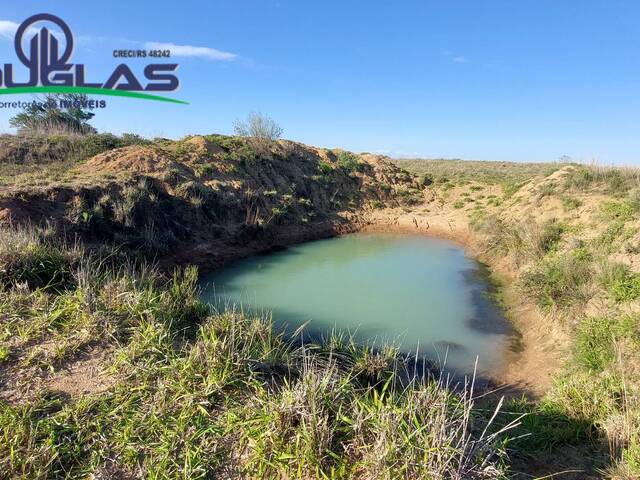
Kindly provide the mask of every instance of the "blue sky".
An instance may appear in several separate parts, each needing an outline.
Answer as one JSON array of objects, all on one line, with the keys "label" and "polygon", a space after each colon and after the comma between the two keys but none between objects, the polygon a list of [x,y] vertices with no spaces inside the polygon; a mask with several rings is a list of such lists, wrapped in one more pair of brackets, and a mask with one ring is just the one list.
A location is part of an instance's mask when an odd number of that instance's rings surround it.
[{"label": "blue sky", "polygon": [[[553,0],[485,1],[329,1],[315,2],[256,0],[163,2],[159,1],[114,2],[98,7],[85,1],[22,1],[5,3],[0,11],[0,63],[18,63],[10,38],[12,25],[37,12],[55,13],[69,24],[78,42],[72,62],[86,64],[89,80],[104,80],[119,61],[110,54],[116,48],[137,48],[150,41],[180,45],[180,90],[173,95],[191,103],[184,105],[105,97],[109,107],[97,113],[94,126],[117,133],[133,131],[148,136],[178,137],[192,133],[231,133],[233,120],[252,111],[263,111],[278,121],[285,130],[285,137],[311,144],[394,155],[525,161],[553,161],[566,154],[577,160],[640,165],[640,1]],[[9,131],[8,120],[15,112],[4,109],[0,111],[0,131]],[[140,72],[148,60],[128,60]]]}]

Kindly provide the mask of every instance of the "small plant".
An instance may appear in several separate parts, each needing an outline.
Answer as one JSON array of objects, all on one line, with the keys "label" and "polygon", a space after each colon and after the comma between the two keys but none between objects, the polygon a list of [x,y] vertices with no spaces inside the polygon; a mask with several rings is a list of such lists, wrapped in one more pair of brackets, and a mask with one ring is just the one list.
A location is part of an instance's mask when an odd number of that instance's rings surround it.
[{"label": "small plant", "polygon": [[640,274],[630,271],[629,267],[623,264],[619,263],[606,262],[602,267],[600,275],[600,283],[617,302],[626,302],[634,300],[640,297]]},{"label": "small plant", "polygon": [[526,294],[531,295],[542,309],[560,309],[576,305],[583,305],[591,296],[589,287],[592,271],[589,253],[581,249],[554,258],[542,261],[523,273],[520,280],[520,284]]},{"label": "small plant", "polygon": [[322,175],[329,175],[333,172],[333,168],[332,164],[328,162],[323,160],[318,163],[318,169]]},{"label": "small plant", "polygon": [[538,194],[538,198],[541,198],[554,195],[556,192],[556,184],[552,182],[548,182],[539,186],[537,192]]},{"label": "small plant", "polygon": [[361,171],[363,166],[358,160],[357,156],[350,152],[340,150],[337,154],[337,165],[347,173],[352,173],[357,171]]},{"label": "small plant", "polygon": [[512,197],[521,187],[521,184],[512,182],[508,182],[503,184],[502,185],[503,197],[504,199],[508,199]]},{"label": "small plant", "polygon": [[631,220],[636,212],[635,206],[629,201],[605,201],[600,205],[600,209],[605,219],[610,220],[628,221]]},{"label": "small plant", "polygon": [[582,206],[582,202],[578,199],[572,196],[566,195],[562,195],[560,198],[564,209],[567,211],[571,211],[576,209]]}]

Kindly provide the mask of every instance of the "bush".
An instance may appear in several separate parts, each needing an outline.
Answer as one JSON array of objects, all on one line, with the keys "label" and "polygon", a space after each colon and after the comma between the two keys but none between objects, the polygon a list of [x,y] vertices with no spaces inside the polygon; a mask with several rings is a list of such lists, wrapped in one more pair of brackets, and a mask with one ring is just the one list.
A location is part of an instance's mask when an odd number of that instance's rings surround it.
[{"label": "bush", "polygon": [[569,171],[564,177],[564,185],[565,189],[572,189],[582,191],[595,186],[603,186],[606,192],[618,196],[622,195],[632,188],[638,185],[640,174],[637,169],[629,168],[608,167],[590,166],[576,166]]},{"label": "bush", "polygon": [[567,195],[562,195],[560,198],[563,206],[566,211],[569,211],[574,210],[582,206],[582,202],[578,199],[574,197]]},{"label": "bush", "polygon": [[537,240],[537,246],[543,255],[552,251],[556,248],[557,244],[559,243],[566,228],[564,224],[553,219],[544,222],[541,226],[539,236]]},{"label": "bush", "polygon": [[318,164],[318,168],[322,175],[330,175],[333,171],[333,167],[330,162],[324,161],[320,161]]},{"label": "bush", "polygon": [[260,155],[270,155],[272,144],[282,136],[283,130],[273,119],[266,115],[256,112],[251,112],[245,121],[237,120],[234,123],[234,133],[238,136],[247,138],[254,150]]},{"label": "bush", "polygon": [[533,218],[517,223],[506,222],[495,216],[491,215],[479,220],[472,227],[484,235],[483,241],[487,248],[495,253],[513,253],[518,261],[532,259],[537,260],[554,251],[559,243],[566,228],[564,224],[553,219],[546,221],[539,226]]},{"label": "bush", "polygon": [[350,152],[342,150],[337,153],[337,165],[347,173],[352,173],[356,171],[361,171],[363,167],[363,164],[359,162],[357,156]]},{"label": "bush", "polygon": [[627,221],[632,219],[636,212],[635,204],[626,200],[621,202],[613,201],[605,201],[600,205],[600,209],[603,215],[606,220],[612,220]]},{"label": "bush", "polygon": [[634,300],[640,297],[640,273],[631,272],[628,266],[618,263],[611,263],[607,262],[601,267],[600,283],[617,302],[626,302]]},{"label": "bush", "polygon": [[563,309],[576,304],[584,304],[590,297],[589,287],[592,271],[589,255],[584,250],[580,249],[573,252],[542,261],[522,274],[520,284],[525,293],[535,299],[540,307],[546,309]]}]

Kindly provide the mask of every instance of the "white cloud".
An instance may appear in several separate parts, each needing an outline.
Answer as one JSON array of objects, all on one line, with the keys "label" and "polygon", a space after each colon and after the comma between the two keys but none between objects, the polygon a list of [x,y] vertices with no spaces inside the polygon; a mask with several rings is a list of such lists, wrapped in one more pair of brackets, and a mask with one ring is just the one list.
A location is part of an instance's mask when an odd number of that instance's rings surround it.
[{"label": "white cloud", "polygon": [[[0,38],[2,38],[13,41],[16,32],[20,25],[18,23],[8,20],[0,20]],[[35,26],[31,26],[27,28],[26,33],[28,37],[35,35],[40,32],[40,28]],[[55,29],[50,29],[52,34],[59,39],[64,40],[65,38],[63,32],[59,30]]]},{"label": "white cloud", "polygon": [[207,47],[202,47],[186,45],[177,45],[172,43],[150,42],[145,42],[144,46],[148,49],[170,50],[172,57],[195,57],[204,58],[212,60],[227,61],[234,60],[238,56],[235,54]]},{"label": "white cloud", "polygon": [[444,56],[450,59],[451,59],[452,62],[460,64],[469,63],[470,61],[468,58],[462,55],[455,54],[453,51],[449,50],[444,50],[440,52]]},{"label": "white cloud", "polygon": [[[230,61],[236,59],[237,55],[232,53],[223,51],[208,47],[185,45],[178,45],[173,43],[157,42],[140,42],[129,39],[129,43],[144,45],[148,49],[171,50],[171,56],[180,57],[193,57],[202,58],[219,61]],[[0,39],[13,40],[19,24],[9,20],[0,20]],[[104,37],[79,36],[75,38],[84,45],[114,40]],[[32,26],[27,31],[28,34],[35,34],[40,30],[36,27]],[[51,32],[58,37],[63,38],[62,32],[54,30]]]},{"label": "white cloud", "polygon": [[15,33],[19,26],[19,24],[11,21],[5,20],[0,20],[0,37],[11,40],[15,37]]}]

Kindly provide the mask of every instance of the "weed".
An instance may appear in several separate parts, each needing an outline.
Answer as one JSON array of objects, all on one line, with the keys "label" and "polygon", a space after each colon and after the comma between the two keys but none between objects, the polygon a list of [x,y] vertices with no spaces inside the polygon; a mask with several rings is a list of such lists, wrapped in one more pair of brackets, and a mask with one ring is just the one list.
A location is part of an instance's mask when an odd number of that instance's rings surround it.
[{"label": "weed", "polygon": [[582,202],[578,199],[572,196],[568,195],[561,195],[560,199],[562,203],[563,207],[566,211],[571,211],[576,209],[582,206]]},{"label": "weed", "polygon": [[630,271],[629,267],[623,264],[611,262],[605,262],[602,266],[599,280],[601,284],[617,302],[626,302],[634,300],[640,297],[640,274]]},{"label": "weed", "polygon": [[523,273],[520,280],[521,287],[525,293],[535,299],[540,307],[546,309],[563,309],[575,305],[583,305],[590,297],[590,283],[592,272],[590,256],[581,250],[576,251],[556,256],[550,259],[542,261]]},{"label": "weed", "polygon": [[635,205],[626,200],[624,201],[604,201],[600,206],[600,210],[605,220],[609,220],[610,221],[615,220],[624,222],[632,219],[636,211]]},{"label": "weed", "polygon": [[363,165],[359,160],[357,156],[350,152],[341,150],[337,152],[337,165],[347,173],[353,173],[357,171],[362,171]]}]

